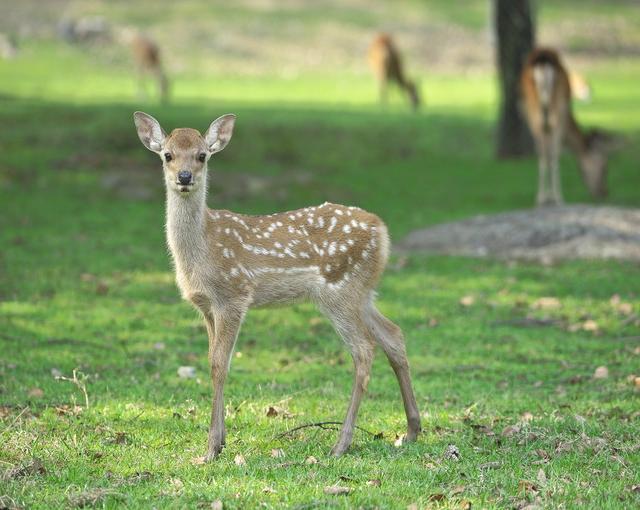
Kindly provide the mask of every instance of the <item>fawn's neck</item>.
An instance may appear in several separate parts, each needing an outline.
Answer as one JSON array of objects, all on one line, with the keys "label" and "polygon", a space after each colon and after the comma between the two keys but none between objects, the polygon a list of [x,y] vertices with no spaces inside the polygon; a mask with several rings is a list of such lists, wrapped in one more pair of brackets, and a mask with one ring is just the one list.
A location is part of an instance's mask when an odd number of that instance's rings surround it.
[{"label": "fawn's neck", "polygon": [[185,195],[177,193],[175,190],[167,188],[166,225],[167,241],[172,255],[176,264],[176,269],[189,271],[197,268],[198,262],[206,255],[206,244],[205,237],[207,208],[206,203],[206,185]]}]

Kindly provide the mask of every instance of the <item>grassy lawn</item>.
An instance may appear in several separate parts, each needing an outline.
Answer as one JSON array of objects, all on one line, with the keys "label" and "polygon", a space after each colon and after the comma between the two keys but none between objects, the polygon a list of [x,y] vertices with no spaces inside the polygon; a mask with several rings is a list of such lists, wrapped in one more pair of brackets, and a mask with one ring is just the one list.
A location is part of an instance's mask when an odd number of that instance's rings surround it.
[{"label": "grassy lawn", "polygon": [[[393,446],[405,427],[399,392],[391,369],[379,352],[364,401],[352,450],[339,460],[326,456],[338,431],[312,428],[281,435],[298,424],[343,420],[352,381],[351,360],[330,326],[309,306],[251,312],[241,333],[226,388],[227,446],[219,460],[207,466],[191,462],[205,452],[211,393],[207,367],[205,331],[196,313],[177,296],[164,239],[164,205],[159,161],[139,144],[130,114],[138,108],[150,112],[167,128],[186,125],[203,130],[213,118],[228,111],[238,113],[237,129],[228,148],[216,158],[211,178],[210,206],[260,214],[328,201],[356,204],[383,216],[396,240],[414,228],[478,214],[530,207],[534,199],[535,161],[496,162],[493,158],[494,78],[485,72],[464,77],[443,73],[422,77],[426,109],[412,116],[397,97],[385,112],[375,104],[375,88],[365,73],[312,72],[292,77],[200,74],[186,68],[176,81],[170,106],[132,100],[135,88],[124,64],[106,68],[95,51],[35,41],[25,44],[21,60],[0,63],[0,256],[0,487],[1,505],[44,509],[88,505],[139,508],[208,508],[218,499],[228,508],[377,508],[506,508],[535,504],[541,507],[631,508],[640,504],[640,395],[628,376],[640,376],[640,282],[638,265],[614,262],[569,262],[551,267],[446,257],[393,258],[380,288],[379,307],[404,329],[424,431],[416,445]],[[593,103],[577,107],[579,120],[623,133],[628,142],[611,160],[608,204],[634,206],[640,204],[640,132],[637,121],[640,71],[637,62],[621,60],[594,68],[590,76],[596,94]],[[564,191],[568,202],[589,202],[572,157],[562,159]],[[80,388],[53,375],[70,377],[75,368],[87,390],[89,407]],[[336,485],[351,489],[346,496],[325,495],[324,488]],[[473,8],[462,23],[477,26],[483,11]],[[560,16],[572,4],[564,0],[543,16]],[[195,366],[195,378],[178,378],[179,366]],[[438,0],[439,17],[456,16]],[[405,16],[417,9],[417,2],[407,2]],[[607,377],[593,377],[599,367],[607,367]],[[348,22],[358,13],[339,10]],[[445,455],[452,444],[460,455]]]}]

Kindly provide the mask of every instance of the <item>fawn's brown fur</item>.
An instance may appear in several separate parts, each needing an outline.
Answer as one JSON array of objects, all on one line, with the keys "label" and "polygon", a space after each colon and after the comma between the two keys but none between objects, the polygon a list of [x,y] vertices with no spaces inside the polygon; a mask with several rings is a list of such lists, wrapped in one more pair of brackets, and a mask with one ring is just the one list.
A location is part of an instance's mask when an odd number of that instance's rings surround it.
[{"label": "fawn's brown fur", "polygon": [[380,345],[387,356],[399,382],[408,424],[407,441],[415,440],[420,429],[420,418],[411,383],[402,330],[378,311],[374,303],[375,289],[387,262],[389,243],[387,228],[380,218],[359,208],[326,203],[318,206],[263,216],[251,216],[224,210],[211,210],[206,207],[207,161],[211,155],[222,150],[231,138],[236,116],[225,115],[213,122],[204,136],[194,129],[177,129],[167,135],[153,117],[138,111],[134,116],[139,137],[143,144],[162,158],[167,199],[166,233],[175,268],[177,283],[183,297],[194,305],[203,315],[209,338],[209,358],[214,391],[207,460],[213,459],[221,452],[225,439],[223,388],[238,333],[248,308],[310,300],[327,316],[351,352],[355,368],[355,378],[351,399],[339,439],[331,451],[335,456],[344,453],[351,443],[358,409],[368,382],[375,344]]}]

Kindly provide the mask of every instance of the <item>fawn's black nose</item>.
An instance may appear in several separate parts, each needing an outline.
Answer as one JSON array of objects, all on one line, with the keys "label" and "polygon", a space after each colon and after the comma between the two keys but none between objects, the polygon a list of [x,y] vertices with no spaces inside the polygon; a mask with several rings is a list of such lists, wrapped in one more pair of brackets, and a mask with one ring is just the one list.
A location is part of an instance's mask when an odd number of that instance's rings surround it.
[{"label": "fawn's black nose", "polygon": [[178,179],[179,183],[183,185],[187,185],[191,183],[192,175],[193,174],[189,171],[183,170],[178,173]]}]

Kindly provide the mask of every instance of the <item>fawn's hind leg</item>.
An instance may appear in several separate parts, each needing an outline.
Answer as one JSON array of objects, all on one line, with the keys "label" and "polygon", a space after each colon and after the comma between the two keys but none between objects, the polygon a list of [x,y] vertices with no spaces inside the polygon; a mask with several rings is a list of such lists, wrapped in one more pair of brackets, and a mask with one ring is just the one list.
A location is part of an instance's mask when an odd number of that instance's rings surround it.
[{"label": "fawn's hind leg", "polygon": [[365,317],[370,331],[385,353],[396,375],[400,388],[407,420],[407,433],[405,441],[415,441],[421,429],[420,416],[412,387],[404,339],[401,329],[378,311],[374,304],[370,303],[367,307]]},{"label": "fawn's hind leg", "polygon": [[335,329],[342,338],[349,349],[353,359],[355,372],[351,398],[347,412],[338,441],[334,445],[331,452],[334,456],[340,456],[347,450],[352,441],[358,410],[369,380],[371,366],[374,354],[375,342],[364,320],[362,309],[348,310],[342,305],[323,310],[333,324]]}]

